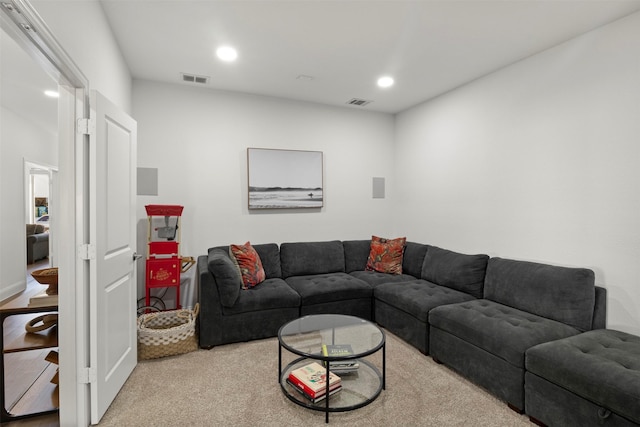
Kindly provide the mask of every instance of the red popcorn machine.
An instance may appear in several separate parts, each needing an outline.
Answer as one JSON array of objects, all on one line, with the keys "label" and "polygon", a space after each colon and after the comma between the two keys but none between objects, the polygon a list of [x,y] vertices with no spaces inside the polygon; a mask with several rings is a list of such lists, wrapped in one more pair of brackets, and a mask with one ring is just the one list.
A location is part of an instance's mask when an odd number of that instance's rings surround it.
[{"label": "red popcorn machine", "polygon": [[180,224],[183,206],[177,205],[146,205],[145,207],[148,217],[148,244],[146,262],[146,284],[145,289],[146,299],[145,304],[149,308],[151,297],[151,288],[175,288],[176,302],[176,309],[181,309],[180,298],[180,275],[190,268],[195,262],[192,257],[181,257],[180,252]]}]

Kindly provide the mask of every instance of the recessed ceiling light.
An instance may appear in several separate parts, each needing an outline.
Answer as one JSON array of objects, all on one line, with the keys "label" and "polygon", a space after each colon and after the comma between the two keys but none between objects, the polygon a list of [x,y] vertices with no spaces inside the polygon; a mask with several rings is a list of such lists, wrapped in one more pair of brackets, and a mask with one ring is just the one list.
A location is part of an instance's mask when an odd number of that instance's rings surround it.
[{"label": "recessed ceiling light", "polygon": [[394,84],[394,80],[393,78],[388,76],[383,76],[385,77],[380,77],[377,82],[378,86],[384,88],[386,88],[391,86]]},{"label": "recessed ceiling light", "polygon": [[231,62],[236,60],[238,56],[237,50],[229,46],[224,46],[217,49],[216,54],[218,58],[226,62]]},{"label": "recessed ceiling light", "polygon": [[51,90],[45,90],[44,93],[46,96],[54,98],[58,98],[59,96],[59,92]]}]

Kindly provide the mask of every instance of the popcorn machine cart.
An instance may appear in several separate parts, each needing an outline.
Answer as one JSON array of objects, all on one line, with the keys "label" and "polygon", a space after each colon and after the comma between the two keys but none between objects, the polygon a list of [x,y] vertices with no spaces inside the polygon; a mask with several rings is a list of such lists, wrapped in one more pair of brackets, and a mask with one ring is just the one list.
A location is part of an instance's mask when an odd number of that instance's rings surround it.
[{"label": "popcorn machine cart", "polygon": [[148,248],[147,252],[145,282],[146,306],[150,306],[151,288],[175,288],[176,302],[176,309],[181,309],[180,296],[180,274],[189,269],[195,263],[192,257],[181,257],[180,252],[180,224],[183,206],[177,205],[146,205],[145,207],[148,217]]}]

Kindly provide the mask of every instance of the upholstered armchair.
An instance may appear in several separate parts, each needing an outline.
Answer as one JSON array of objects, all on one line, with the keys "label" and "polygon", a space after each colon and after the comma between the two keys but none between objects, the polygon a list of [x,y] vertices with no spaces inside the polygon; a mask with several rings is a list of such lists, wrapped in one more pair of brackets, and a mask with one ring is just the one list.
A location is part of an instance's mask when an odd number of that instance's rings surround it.
[{"label": "upholstered armchair", "polygon": [[45,231],[44,226],[39,224],[26,224],[27,264],[31,264],[41,259],[47,258],[49,255],[49,233]]}]

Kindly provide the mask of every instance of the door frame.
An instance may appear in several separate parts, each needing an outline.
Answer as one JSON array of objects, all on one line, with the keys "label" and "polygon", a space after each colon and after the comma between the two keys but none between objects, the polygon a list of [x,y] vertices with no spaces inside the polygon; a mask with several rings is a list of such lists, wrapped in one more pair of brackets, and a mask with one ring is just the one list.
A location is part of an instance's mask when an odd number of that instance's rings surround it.
[{"label": "door frame", "polygon": [[58,102],[58,147],[59,159],[58,166],[59,198],[57,206],[58,218],[58,235],[66,237],[59,240],[58,265],[60,269],[59,284],[59,333],[60,377],[59,385],[60,425],[88,426],[90,422],[89,359],[89,334],[88,330],[89,314],[88,294],[89,272],[88,262],[80,260],[77,250],[89,242],[88,199],[88,137],[78,129],[79,119],[89,118],[89,81],[57,41],[45,23],[28,0],[10,0],[0,4],[0,19],[3,29],[58,83],[60,95]]}]

